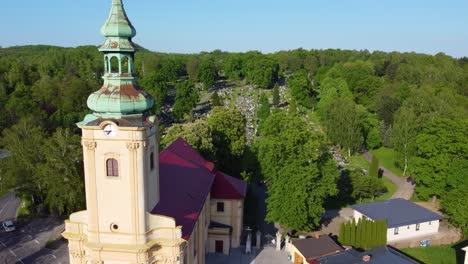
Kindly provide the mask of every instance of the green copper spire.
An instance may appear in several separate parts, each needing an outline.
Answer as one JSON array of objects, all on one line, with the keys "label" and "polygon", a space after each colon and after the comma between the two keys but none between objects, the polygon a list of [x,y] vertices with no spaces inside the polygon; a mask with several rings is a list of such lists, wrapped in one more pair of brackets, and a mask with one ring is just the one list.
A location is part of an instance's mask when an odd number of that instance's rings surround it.
[{"label": "green copper spire", "polygon": [[109,16],[107,20],[101,29],[101,33],[106,37],[133,37],[136,35],[136,31],[129,20],[123,7],[122,0],[113,0],[112,7]]},{"label": "green copper spire", "polygon": [[[137,86],[135,79],[133,75],[134,69],[134,54],[136,51],[136,47],[131,38],[136,35],[136,31],[129,20],[126,14],[121,0],[113,0],[111,10],[108,18],[101,29],[102,34],[106,37],[106,43],[98,49],[104,53],[104,84],[102,88],[89,96],[87,103],[88,107],[93,110],[95,118],[123,118],[133,116],[140,116],[153,106],[154,102],[152,97]],[[86,121],[93,118],[87,117]]]}]

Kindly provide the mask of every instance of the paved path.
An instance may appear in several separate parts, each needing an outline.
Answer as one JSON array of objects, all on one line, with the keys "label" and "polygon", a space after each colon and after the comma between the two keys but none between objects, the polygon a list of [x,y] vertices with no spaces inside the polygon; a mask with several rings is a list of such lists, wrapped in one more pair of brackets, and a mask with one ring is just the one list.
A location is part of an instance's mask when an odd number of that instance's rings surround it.
[{"label": "paved path", "polygon": [[0,222],[2,222],[6,220],[16,219],[17,213],[18,210],[21,202],[21,200],[15,196],[14,192],[11,191],[7,193],[7,194],[0,198]]},{"label": "paved path", "polygon": [[[393,194],[391,198],[402,198],[408,200],[411,198],[414,192],[415,185],[411,183],[408,181],[408,177],[400,177],[394,174],[389,170],[385,168],[380,165],[380,166],[384,171],[383,176],[384,176],[394,183],[397,187],[397,191]],[[362,153],[363,157],[370,162],[371,162],[372,156],[371,154],[366,151],[366,152]]]},{"label": "paved path", "polygon": [[67,263],[62,260],[68,260],[67,256],[68,252],[66,247],[60,247],[60,252],[43,248],[49,240],[57,238],[64,227],[63,220],[56,218],[49,217],[49,218],[34,219],[25,225],[18,225],[16,231],[8,232],[0,231],[0,264],[9,263],[47,263],[51,264],[56,263]]}]

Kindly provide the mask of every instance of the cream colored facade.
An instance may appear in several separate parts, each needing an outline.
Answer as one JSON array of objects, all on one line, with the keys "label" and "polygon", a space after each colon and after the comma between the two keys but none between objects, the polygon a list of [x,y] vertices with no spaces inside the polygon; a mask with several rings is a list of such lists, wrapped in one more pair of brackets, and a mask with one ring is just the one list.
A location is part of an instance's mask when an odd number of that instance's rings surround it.
[{"label": "cream colored facade", "polygon": [[[176,226],[175,220],[165,216],[153,215],[149,213],[159,201],[159,181],[156,134],[157,129],[155,124],[145,127],[121,127],[110,121],[104,121],[98,126],[81,126],[83,133],[82,140],[85,170],[86,202],[87,210],[72,214],[66,224],[66,229],[63,236],[69,240],[70,259],[71,263],[111,263],[116,261],[120,263],[154,263],[158,260],[171,260],[175,262],[182,254],[186,243],[181,237],[181,228]],[[118,165],[118,176],[107,176],[106,162],[110,159],[116,160]],[[112,125],[117,128],[115,135],[109,137],[103,132],[106,125]],[[154,160],[150,161],[151,156]]]},{"label": "cream colored facade", "polygon": [[[231,245],[230,247],[236,248],[240,246],[243,227],[243,200],[234,200],[216,199],[212,199],[211,204],[211,217],[212,221],[226,225],[231,226],[232,229],[229,244]],[[218,211],[217,209],[218,203],[223,203],[224,211]],[[219,236],[221,232],[220,230],[212,231],[213,235],[216,234]],[[209,252],[215,252],[215,248],[210,246]],[[210,245],[214,245],[212,242]]]},{"label": "cream colored facade", "polygon": [[[82,142],[84,156],[87,210],[72,214],[66,222],[64,236],[69,242],[70,264],[101,263],[183,263],[193,264],[204,263],[206,252],[216,252],[216,241],[223,241],[223,254],[229,254],[230,248],[239,246],[242,232],[243,200],[226,200],[210,199],[209,194],[188,242],[182,238],[181,226],[177,226],[173,218],[149,213],[159,200],[158,145],[156,141],[156,126],[124,128],[108,120],[97,126],[82,126],[83,133]],[[106,163],[107,159],[115,159],[118,163],[118,176],[107,176]],[[102,129],[107,125],[112,125],[118,128],[114,137],[107,137]],[[212,220],[233,228],[209,228]],[[224,212],[217,212],[217,203],[223,203]],[[151,156],[155,159],[151,168]]]}]

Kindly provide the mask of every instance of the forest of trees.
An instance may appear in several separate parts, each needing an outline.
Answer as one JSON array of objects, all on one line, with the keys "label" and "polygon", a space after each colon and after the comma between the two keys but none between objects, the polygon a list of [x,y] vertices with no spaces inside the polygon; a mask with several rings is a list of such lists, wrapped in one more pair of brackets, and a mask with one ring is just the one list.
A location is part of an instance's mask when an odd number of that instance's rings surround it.
[{"label": "forest of trees", "polygon": [[[155,97],[154,112],[162,116],[161,109],[170,109],[172,120],[179,124],[166,123],[169,128],[162,144],[167,145],[170,139],[182,134],[208,158],[213,159],[227,172],[251,180],[265,180],[269,189],[268,208],[268,220],[280,223],[289,228],[307,230],[316,227],[326,199],[339,192],[339,176],[327,148],[332,143],[348,156],[362,148],[373,149],[383,146],[393,148],[398,155],[396,165],[417,182],[416,196],[424,201],[434,196],[441,200],[444,211],[453,223],[468,231],[468,214],[465,206],[468,202],[468,140],[468,58],[456,59],[441,53],[434,55],[410,53],[337,50],[307,50],[301,49],[265,54],[255,51],[243,53],[230,53],[217,50],[190,55],[156,53],[143,49],[136,56],[136,74],[142,87]],[[86,106],[87,95],[100,88],[103,69],[102,56],[94,46],[63,48],[47,46],[25,46],[0,49],[0,148],[10,152],[10,157],[0,161],[2,188],[16,188],[18,194],[31,202],[31,207],[42,205],[51,212],[65,214],[84,208],[84,187],[79,132],[75,124],[89,112]],[[264,107],[258,112],[259,124],[256,139],[250,145],[245,138],[245,118],[233,109],[214,108],[208,119],[186,122],[202,93],[216,85],[219,80],[253,85],[262,91],[272,91],[272,98],[259,98],[259,105]],[[325,135],[312,130],[302,114],[310,110],[317,114]],[[277,107],[279,100],[278,85],[287,85],[290,96],[289,107],[282,110]],[[290,192],[307,194],[280,199]],[[280,209],[287,214],[277,214]]]}]

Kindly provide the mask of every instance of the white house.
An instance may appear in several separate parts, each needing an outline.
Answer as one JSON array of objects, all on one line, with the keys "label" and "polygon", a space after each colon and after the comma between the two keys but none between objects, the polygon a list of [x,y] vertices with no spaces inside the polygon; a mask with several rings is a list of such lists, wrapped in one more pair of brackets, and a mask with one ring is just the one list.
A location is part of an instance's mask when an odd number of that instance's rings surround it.
[{"label": "white house", "polygon": [[465,257],[464,264],[468,264],[468,246],[462,249],[463,250],[465,251]]},{"label": "white house", "polygon": [[414,238],[426,235],[437,233],[439,228],[439,221],[444,217],[412,202],[402,199],[391,199],[389,200],[350,206],[354,209],[354,217],[356,221],[363,217],[373,220],[379,220],[386,219],[388,228],[387,231],[387,241],[391,242],[399,240]]}]

